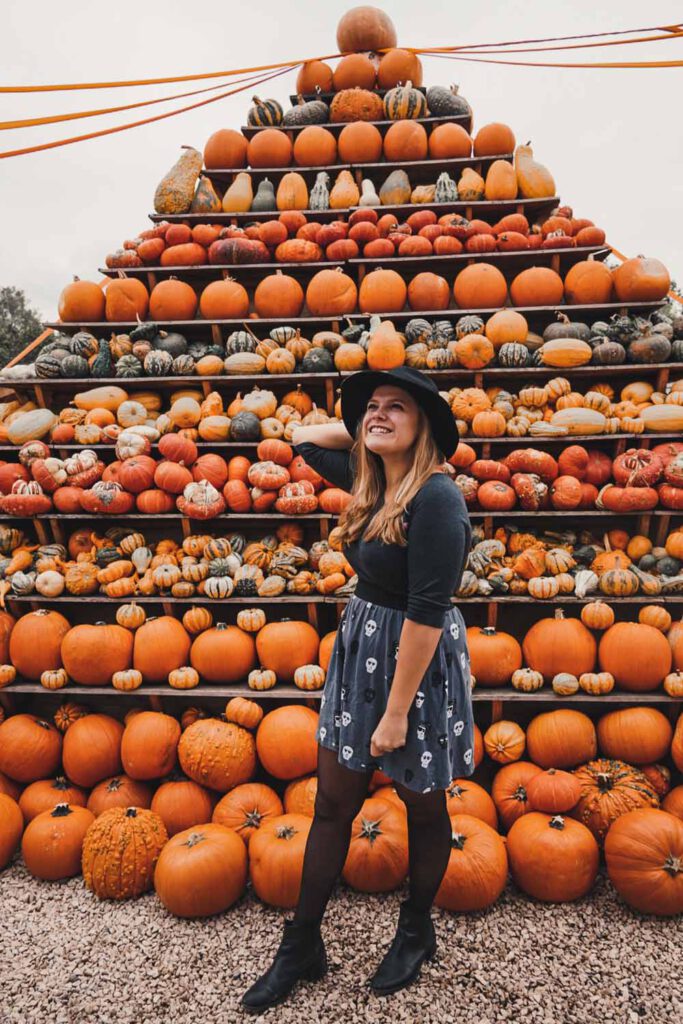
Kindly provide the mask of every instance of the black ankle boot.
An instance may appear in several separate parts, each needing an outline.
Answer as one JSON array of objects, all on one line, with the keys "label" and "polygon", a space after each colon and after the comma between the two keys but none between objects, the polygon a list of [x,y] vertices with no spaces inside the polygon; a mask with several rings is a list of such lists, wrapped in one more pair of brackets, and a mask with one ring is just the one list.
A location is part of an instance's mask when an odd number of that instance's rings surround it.
[{"label": "black ankle boot", "polygon": [[257,1013],[265,1010],[284,1001],[298,980],[318,980],[326,974],[328,968],[325,948],[320,931],[320,922],[298,924],[292,919],[285,919],[282,940],[270,968],[243,994],[241,1002],[242,1008],[248,1012]]},{"label": "black ankle boot", "polygon": [[418,976],[423,962],[434,958],[436,951],[436,938],[433,924],[429,911],[415,911],[407,900],[401,902],[397,930],[391,945],[370,982],[371,989],[378,995],[388,995],[411,984]]}]

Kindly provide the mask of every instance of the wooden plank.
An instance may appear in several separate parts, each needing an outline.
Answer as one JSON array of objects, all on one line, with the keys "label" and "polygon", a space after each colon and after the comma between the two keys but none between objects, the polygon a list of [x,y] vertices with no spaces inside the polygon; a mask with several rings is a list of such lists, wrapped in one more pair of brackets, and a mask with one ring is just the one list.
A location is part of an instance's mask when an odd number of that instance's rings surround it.
[{"label": "wooden plank", "polygon": [[[463,114],[438,117],[426,117],[413,119],[414,123],[423,125],[426,130],[436,127],[442,124],[453,123],[460,124],[469,132],[472,119],[471,114]],[[241,129],[242,134],[248,139],[252,138],[272,126],[257,126],[243,125]],[[337,136],[347,126],[348,122],[326,122],[319,125]],[[383,134],[396,122],[391,119],[367,122],[373,125]],[[299,125],[290,125],[278,126],[283,130],[295,136],[308,126],[306,123]],[[296,104],[296,97],[291,103]],[[330,96],[335,97],[333,92]]]},{"label": "wooden plank", "polygon": [[[113,606],[133,600],[138,603],[158,604],[164,603],[183,605],[200,603],[210,606],[229,606],[236,603],[283,604],[301,603],[306,604],[339,604],[348,602],[348,597],[323,596],[316,593],[308,595],[288,594],[284,596],[232,597],[221,599],[211,599],[198,594],[187,598],[175,598],[164,594],[114,598],[99,594],[91,595],[62,595],[58,597],[40,597],[40,605],[81,604],[108,604]],[[585,604],[594,601],[599,595],[595,593],[582,598],[570,594],[548,599],[538,599],[523,595],[498,594],[494,596],[453,597],[452,602],[458,605],[516,604],[563,606],[567,604]],[[610,605],[624,606],[662,602],[677,604],[683,603],[683,594],[641,595],[609,598]],[[36,601],[35,595],[10,595],[5,600],[14,603],[28,603]]]}]

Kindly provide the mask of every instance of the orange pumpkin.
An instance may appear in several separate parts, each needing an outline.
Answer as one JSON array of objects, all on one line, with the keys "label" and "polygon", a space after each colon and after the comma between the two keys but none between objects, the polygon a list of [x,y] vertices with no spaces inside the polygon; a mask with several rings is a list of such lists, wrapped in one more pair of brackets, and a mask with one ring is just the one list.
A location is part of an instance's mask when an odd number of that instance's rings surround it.
[{"label": "orange pumpkin", "polygon": [[376,76],[375,66],[366,53],[353,53],[342,58],[333,73],[333,87],[335,92],[350,88],[374,89]]},{"label": "orange pumpkin", "polygon": [[197,309],[198,301],[197,296],[190,285],[174,278],[157,283],[150,294],[149,310],[150,318],[157,321],[167,322],[177,320],[190,320],[194,318]]},{"label": "orange pumpkin", "polygon": [[514,134],[507,125],[495,122],[486,125],[479,129],[474,139],[473,150],[475,156],[494,156],[514,153],[516,142]]},{"label": "orange pumpkin", "polygon": [[315,735],[319,716],[313,709],[299,705],[285,705],[276,708],[265,715],[257,730],[256,739],[256,748],[259,759],[265,770],[276,778],[290,780],[313,772],[317,764],[317,746]]},{"label": "orange pumpkin", "polygon": [[149,294],[143,282],[136,278],[129,278],[122,276],[109,282],[105,292],[105,316],[108,321],[116,322],[140,320],[146,320],[149,306]]},{"label": "orange pumpkin", "polygon": [[304,167],[316,167],[332,165],[336,163],[337,155],[337,145],[335,137],[329,130],[317,125],[308,125],[297,135],[293,148],[294,161],[298,165]]},{"label": "orange pumpkin", "polygon": [[400,83],[412,82],[413,87],[421,87],[423,79],[423,71],[421,62],[417,54],[398,48],[391,48],[381,58],[377,72],[377,84],[380,89],[392,89]]},{"label": "orange pumpkin", "polygon": [[431,159],[440,160],[469,157],[472,150],[472,139],[465,129],[461,125],[454,123],[440,124],[433,129],[429,137],[429,155]]},{"label": "orange pumpkin", "polygon": [[247,148],[247,158],[249,165],[253,168],[276,167],[288,167],[292,161],[292,144],[288,135],[284,132],[275,128],[267,128],[258,132],[249,140]]},{"label": "orange pumpkin", "polygon": [[180,622],[171,616],[164,615],[156,618],[150,618],[134,633],[133,667],[142,673],[144,681],[150,683],[165,683],[171,671],[187,664],[187,659],[190,649],[190,638]]},{"label": "orange pumpkin", "polygon": [[100,286],[93,282],[83,281],[75,277],[72,283],[65,286],[60,295],[58,302],[58,312],[60,320],[67,323],[82,323],[102,321],[105,313],[105,296]]},{"label": "orange pumpkin", "polygon": [[555,306],[560,304],[564,296],[564,287],[561,276],[549,267],[531,267],[517,274],[510,286],[510,293],[513,303],[518,306]]},{"label": "orange pumpkin", "polygon": [[406,285],[400,274],[393,270],[385,270],[380,268],[370,272],[364,276],[360,286],[359,299],[359,307],[361,311],[366,313],[393,312],[401,312],[406,304],[407,290]]},{"label": "orange pumpkin", "polygon": [[384,154],[387,161],[414,161],[426,159],[428,154],[428,139],[426,131],[422,125],[411,119],[394,121],[384,137]]},{"label": "orange pumpkin", "polygon": [[208,169],[237,169],[244,168],[247,163],[247,140],[241,133],[233,129],[220,129],[212,134],[206,142],[204,150],[204,166]]},{"label": "orange pumpkin", "polygon": [[208,320],[239,319],[248,315],[249,309],[249,297],[245,288],[231,277],[226,279],[212,282],[205,287],[200,298],[199,307],[201,315]]},{"label": "orange pumpkin", "polygon": [[300,316],[304,301],[304,293],[302,287],[296,279],[277,270],[275,273],[266,277],[259,282],[254,294],[254,304],[256,311],[260,317],[272,319],[284,319]]},{"label": "orange pumpkin", "polygon": [[343,316],[355,311],[358,294],[356,285],[352,278],[343,272],[340,267],[334,270],[323,270],[314,275],[308,285],[306,292],[306,304],[311,315],[320,317]]},{"label": "orange pumpkin", "polygon": [[255,667],[255,644],[252,636],[235,626],[220,623],[215,626],[202,632],[193,641],[190,653],[190,663],[207,682],[229,684],[243,681],[251,669]]},{"label": "orange pumpkin", "polygon": [[453,292],[456,303],[461,309],[477,309],[498,308],[504,306],[507,299],[507,283],[501,271],[494,265],[487,263],[477,263],[465,268],[456,276],[453,288]]},{"label": "orange pumpkin", "polygon": [[383,143],[381,134],[375,125],[362,121],[356,121],[345,126],[340,133],[338,141],[338,152],[340,161],[347,163],[373,163],[381,160]]}]

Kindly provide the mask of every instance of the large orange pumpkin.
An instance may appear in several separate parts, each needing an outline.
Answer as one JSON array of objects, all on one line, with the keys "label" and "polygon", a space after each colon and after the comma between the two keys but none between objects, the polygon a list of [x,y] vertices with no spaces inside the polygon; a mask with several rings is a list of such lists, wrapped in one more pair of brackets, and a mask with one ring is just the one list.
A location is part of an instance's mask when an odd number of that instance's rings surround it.
[{"label": "large orange pumpkin", "polygon": [[285,319],[300,316],[304,301],[304,291],[296,279],[279,271],[266,277],[259,282],[254,294],[254,307],[260,317],[274,319]]},{"label": "large orange pumpkin", "polygon": [[212,134],[207,141],[204,150],[204,166],[208,169],[237,169],[244,168],[247,163],[247,140],[241,133],[233,129],[220,129]]},{"label": "large orange pumpkin", "polygon": [[233,723],[221,721],[215,717],[196,721],[184,730],[178,745],[178,758],[182,769],[189,778],[201,785],[224,793],[252,778],[256,767],[255,743],[251,733]]},{"label": "large orange pumpkin", "polygon": [[24,821],[21,810],[15,800],[5,793],[0,793],[0,870],[7,866],[13,857],[21,839],[24,826]]},{"label": "large orange pumpkin", "polygon": [[350,9],[343,15],[338,24],[336,34],[337,44],[340,52],[345,53],[364,51],[381,51],[395,47],[397,43],[396,30],[388,14],[375,6],[358,6]]},{"label": "large orange pumpkin", "polygon": [[597,729],[598,741],[601,753],[606,757],[624,761],[630,764],[643,765],[651,764],[666,758],[670,750],[673,733],[671,724],[666,716],[655,708],[642,706],[618,709],[608,712],[599,719]]},{"label": "large orange pumpkin", "polygon": [[249,311],[249,296],[244,286],[231,278],[212,282],[205,287],[201,294],[199,306],[201,315],[208,320],[235,319],[246,317]]},{"label": "large orange pumpkin", "polygon": [[316,93],[318,89],[323,92],[331,92],[333,87],[333,71],[324,61],[314,60],[303,63],[297,76],[296,85],[296,94],[311,95]]},{"label": "large orange pumpkin", "polygon": [[428,139],[426,131],[422,125],[411,119],[407,119],[394,122],[385,134],[384,141],[384,154],[387,161],[416,161],[426,159],[428,154]]},{"label": "large orange pumpkin", "polygon": [[626,261],[613,271],[613,278],[616,297],[619,301],[627,302],[636,301],[657,301],[665,297],[671,285],[670,276],[667,269],[659,260],[642,256],[638,256]]},{"label": "large orange pumpkin", "polygon": [[477,263],[465,268],[456,276],[453,288],[453,292],[456,303],[462,309],[477,309],[498,308],[505,305],[507,298],[507,282],[500,270],[494,265],[487,263]]},{"label": "large orange pumpkin", "polygon": [[247,158],[249,165],[253,168],[276,167],[288,167],[292,161],[292,144],[288,134],[276,128],[267,128],[258,132],[249,140],[247,150]]},{"label": "large orange pumpkin", "polygon": [[97,283],[75,279],[63,289],[58,300],[58,312],[60,320],[67,323],[82,323],[103,321],[105,311],[105,294]]},{"label": "large orange pumpkin", "polygon": [[382,137],[375,125],[362,121],[356,121],[345,126],[340,133],[338,141],[338,151],[340,161],[350,163],[370,163],[380,161],[382,153]]},{"label": "large orange pumpkin", "polygon": [[143,282],[136,278],[129,278],[122,276],[109,282],[106,287],[105,296],[105,316],[107,321],[114,322],[134,321],[137,319],[146,320],[149,306],[149,294]]},{"label": "large orange pumpkin", "polygon": [[620,687],[631,692],[646,692],[658,689],[666,675],[672,670],[672,651],[665,635],[653,626],[637,622],[618,622],[605,631],[601,638],[598,653],[600,669],[611,673]]},{"label": "large orange pumpkin", "polygon": [[178,320],[190,320],[194,318],[198,303],[197,296],[191,286],[185,282],[172,278],[158,283],[153,289],[150,296],[149,314],[152,320],[167,322]]},{"label": "large orange pumpkin", "polygon": [[382,798],[369,797],[364,801],[361,809],[353,821],[349,848],[342,872],[343,880],[353,888],[365,892],[386,892],[398,888],[406,878],[408,870],[408,838],[406,814],[396,806]]},{"label": "large orange pumpkin", "polygon": [[408,303],[412,311],[439,310],[444,310],[448,308],[450,297],[450,286],[445,278],[430,272],[422,272],[413,277],[408,287]]},{"label": "large orange pumpkin", "polygon": [[295,668],[307,664],[317,664],[319,645],[319,637],[314,627],[307,622],[285,619],[265,624],[256,636],[256,649],[260,666],[275,671],[278,681],[282,683],[293,683]]},{"label": "large orange pumpkin", "polygon": [[237,785],[218,801],[213,810],[211,820],[234,830],[249,848],[251,838],[266,820],[281,815],[283,811],[283,804],[276,792],[269,786],[263,783],[254,782]]},{"label": "large orange pumpkin", "polygon": [[52,723],[30,714],[17,714],[9,717],[0,726],[0,772],[19,783],[29,783],[52,776],[58,768],[62,751],[62,736]]},{"label": "large orange pumpkin", "polygon": [[315,735],[318,722],[318,715],[313,709],[300,705],[285,705],[274,709],[265,715],[258,727],[256,735],[256,747],[259,759],[265,770],[276,778],[290,780],[315,771],[317,764],[317,746]]},{"label": "large orange pumpkin", "polygon": [[568,272],[565,277],[564,288],[566,300],[570,304],[601,304],[611,301],[613,281],[612,274],[605,264],[596,260],[590,259],[575,264]]},{"label": "large orange pumpkin", "polygon": [[52,881],[73,877],[81,873],[81,860],[83,840],[88,829],[95,821],[94,815],[84,807],[62,803],[55,807],[40,813],[28,824],[22,838],[22,854],[26,868],[35,877],[43,880]]},{"label": "large orange pumpkin", "polygon": [[391,48],[381,58],[377,72],[377,84],[380,89],[391,89],[400,83],[411,82],[414,87],[421,87],[423,80],[423,71],[422,64],[417,54],[400,48]]},{"label": "large orange pumpkin", "polygon": [[451,851],[447,867],[434,901],[435,905],[449,910],[463,913],[482,910],[494,903],[504,890],[507,881],[508,863],[505,843],[494,828],[476,817],[466,813],[451,814]]},{"label": "large orange pumpkin", "polygon": [[594,636],[578,618],[565,618],[562,609],[557,609],[553,618],[545,618],[537,621],[526,633],[522,646],[525,662],[531,669],[542,673],[546,682],[550,682],[557,673],[566,672],[576,676],[593,671],[596,657],[596,642]]},{"label": "large orange pumpkin", "polygon": [[306,292],[306,304],[311,315],[321,317],[346,315],[355,311],[358,294],[356,285],[352,278],[343,272],[340,267],[333,270],[322,270],[315,274],[309,283]]},{"label": "large orange pumpkin", "polygon": [[429,155],[431,159],[440,160],[469,157],[472,150],[472,140],[469,134],[461,125],[454,123],[448,123],[439,125],[433,129],[429,137]]},{"label": "large orange pumpkin", "polygon": [[[585,826],[571,818],[552,816],[533,811],[514,822],[507,836],[507,850],[513,879],[522,890],[537,899],[548,902],[562,902],[576,900],[586,895],[594,885],[599,865],[599,847],[593,835]],[[567,870],[567,864],[571,864],[571,870]]]},{"label": "large orange pumpkin", "polygon": [[239,899],[245,889],[247,877],[247,853],[244,844],[232,830],[219,824],[202,823],[174,834],[162,849],[154,871],[154,886],[161,903],[175,916],[186,918],[207,917],[224,911]]},{"label": "large orange pumpkin", "polygon": [[375,85],[376,75],[375,65],[365,53],[357,53],[342,58],[333,73],[333,87],[335,92],[352,88],[373,89]]},{"label": "large orange pumpkin", "polygon": [[359,294],[359,307],[362,312],[368,313],[401,312],[406,304],[407,290],[405,282],[400,274],[396,271],[379,268],[365,275],[361,282]]},{"label": "large orange pumpkin", "polygon": [[304,856],[312,819],[302,814],[284,814],[267,820],[252,838],[249,848],[249,874],[256,896],[270,905],[286,908],[296,907],[299,899]]},{"label": "large orange pumpkin", "polygon": [[317,125],[308,125],[297,135],[293,148],[294,163],[302,167],[312,167],[327,166],[335,164],[337,156],[337,145],[335,137],[329,130]]},{"label": "large orange pumpkin", "polygon": [[111,684],[113,674],[131,667],[133,651],[133,632],[118,625],[99,622],[94,624],[80,624],[72,628],[64,637],[61,647],[62,661],[67,674],[74,682],[89,686],[103,686]]},{"label": "large orange pumpkin", "polygon": [[150,618],[134,632],[133,667],[142,673],[144,682],[151,683],[167,683],[169,672],[187,664],[191,641],[189,636],[179,621],[172,616],[165,615],[155,618]]},{"label": "large orange pumpkin", "polygon": [[597,737],[595,728],[590,718],[581,712],[571,709],[560,709],[535,716],[528,725],[526,735],[528,753],[532,761],[543,768],[570,768],[593,759],[597,753]]},{"label": "large orange pumpkin", "polygon": [[453,780],[446,790],[447,809],[450,816],[464,814],[477,818],[496,830],[498,829],[498,817],[494,801],[487,791],[482,787],[467,777]]},{"label": "large orange pumpkin", "polygon": [[87,792],[60,775],[55,778],[38,780],[25,787],[19,798],[19,803],[25,822],[29,822],[39,814],[45,811],[50,810],[60,803],[82,806],[86,806],[87,800]]},{"label": "large orange pumpkin", "polygon": [[97,817],[105,811],[113,807],[123,807],[134,806],[146,809],[150,807],[152,796],[152,788],[147,784],[134,780],[123,774],[119,774],[104,779],[93,788],[87,801],[87,807]]},{"label": "large orange pumpkin", "polygon": [[556,306],[562,302],[564,294],[564,287],[561,276],[549,267],[530,267],[516,275],[510,286],[510,294],[514,305],[525,307],[530,306]]},{"label": "large orange pumpkin", "polygon": [[502,829],[506,832],[517,818],[530,811],[531,807],[528,801],[527,787],[530,780],[542,770],[536,765],[527,761],[518,761],[504,766],[499,769],[493,781],[492,790],[492,797],[498,813]]},{"label": "large orange pumpkin", "polygon": [[61,646],[64,637],[70,629],[70,625],[66,618],[58,612],[46,609],[40,609],[21,616],[14,627],[9,639],[9,658],[17,671],[17,675],[26,679],[37,681],[44,671],[62,667]]},{"label": "large orange pumpkin", "polygon": [[121,743],[121,758],[124,770],[130,778],[144,781],[160,778],[170,773],[176,765],[176,752],[181,733],[180,725],[176,719],[169,715],[154,711],[141,711],[126,724]]},{"label": "large orange pumpkin", "polygon": [[120,753],[121,743],[124,727],[118,720],[105,714],[93,713],[79,719],[71,725],[64,737],[63,764],[67,777],[80,786],[91,788],[104,779],[118,774],[122,767]]},{"label": "large orange pumpkin", "polygon": [[495,122],[482,126],[474,137],[473,150],[475,156],[495,156],[514,153],[516,141],[513,131],[507,125]]},{"label": "large orange pumpkin", "polygon": [[471,670],[477,681],[477,685],[496,687],[505,685],[509,683],[513,672],[522,666],[522,652],[519,644],[515,637],[505,632],[498,631],[493,627],[484,627],[472,626],[467,628],[467,642],[470,658]]},{"label": "large orange pumpkin", "polygon": [[623,815],[612,825],[605,841],[605,856],[608,874],[618,893],[631,906],[643,913],[672,916],[683,912],[683,821],[668,812],[651,809],[638,809]]},{"label": "large orange pumpkin", "polygon": [[253,636],[235,626],[220,623],[215,626],[202,632],[194,639],[190,653],[190,662],[204,680],[212,683],[229,684],[244,681],[256,662],[256,650]]},{"label": "large orange pumpkin", "polygon": [[580,786],[580,798],[570,815],[587,826],[601,844],[613,822],[622,815],[639,807],[659,807],[659,799],[652,785],[642,772],[621,760],[597,759],[581,765],[573,773]]}]

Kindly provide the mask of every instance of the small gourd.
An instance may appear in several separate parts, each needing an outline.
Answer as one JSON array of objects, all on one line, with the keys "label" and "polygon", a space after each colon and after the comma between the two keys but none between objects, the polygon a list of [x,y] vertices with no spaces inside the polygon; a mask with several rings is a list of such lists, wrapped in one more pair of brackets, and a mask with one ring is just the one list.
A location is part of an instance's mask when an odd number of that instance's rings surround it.
[{"label": "small gourd", "polygon": [[315,183],[310,193],[309,200],[311,210],[326,210],[330,208],[329,175],[325,170],[317,173]]},{"label": "small gourd", "polygon": [[432,86],[427,91],[427,102],[431,116],[436,117],[466,115],[471,113],[471,109],[467,100],[458,94],[458,85],[453,85],[449,88],[442,86]]},{"label": "small gourd", "polygon": [[109,341],[106,339],[101,339],[99,343],[99,350],[90,367],[92,377],[105,378],[113,376],[112,367],[112,361]]},{"label": "small gourd", "polygon": [[308,208],[309,199],[308,190],[305,179],[298,172],[289,172],[283,175],[277,190],[277,209],[282,211],[287,210],[303,210]]},{"label": "small gourd", "polygon": [[364,207],[372,207],[381,206],[382,202],[375,189],[373,182],[369,179],[362,179],[361,194],[359,206]]},{"label": "small gourd", "polygon": [[255,212],[276,211],[276,198],[274,188],[272,183],[268,178],[264,178],[259,184],[255,195],[251,205],[251,210]]},{"label": "small gourd", "polygon": [[330,194],[330,208],[335,209],[344,209],[358,205],[360,194],[358,187],[349,171],[344,170],[339,173],[337,178]]},{"label": "small gourd", "polygon": [[443,172],[438,178],[436,184],[434,201],[438,203],[453,202],[457,201],[459,197],[457,185],[447,172]]},{"label": "small gourd", "polygon": [[542,198],[554,196],[556,189],[553,177],[548,169],[533,159],[533,151],[529,143],[517,146],[514,156],[514,164],[520,196],[524,198]]},{"label": "small gourd", "polygon": [[414,119],[426,117],[428,113],[426,96],[418,89],[414,88],[411,81],[407,81],[404,85],[400,85],[388,91],[384,99],[384,108],[387,119],[392,120]]},{"label": "small gourd", "polygon": [[222,204],[223,212],[232,213],[248,212],[251,208],[254,196],[252,186],[251,175],[246,172],[240,172],[224,194]]},{"label": "small gourd", "polygon": [[283,110],[279,102],[273,99],[262,100],[255,95],[252,99],[252,106],[249,110],[247,119],[249,126],[260,127],[270,127],[280,125],[283,120]]},{"label": "small gourd", "polygon": [[382,205],[400,205],[410,203],[411,187],[408,176],[405,171],[399,169],[390,173],[380,188],[379,196]]},{"label": "small gourd", "polygon": [[430,185],[420,185],[413,189],[410,199],[412,204],[420,204],[433,203],[435,200],[436,185],[432,184]]},{"label": "small gourd", "polygon": [[483,178],[475,171],[471,168],[465,168],[457,185],[459,198],[465,201],[478,201],[483,197],[485,189],[485,183]]},{"label": "small gourd", "polygon": [[196,191],[191,204],[191,213],[197,213],[216,212],[222,209],[221,201],[216,193],[211,181],[208,177],[201,175],[199,180]]}]

